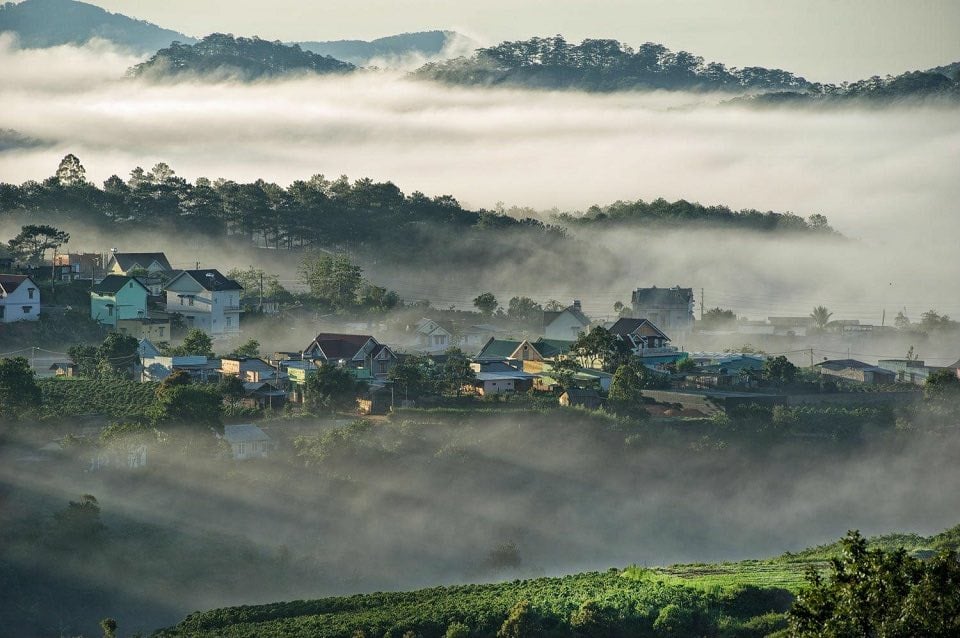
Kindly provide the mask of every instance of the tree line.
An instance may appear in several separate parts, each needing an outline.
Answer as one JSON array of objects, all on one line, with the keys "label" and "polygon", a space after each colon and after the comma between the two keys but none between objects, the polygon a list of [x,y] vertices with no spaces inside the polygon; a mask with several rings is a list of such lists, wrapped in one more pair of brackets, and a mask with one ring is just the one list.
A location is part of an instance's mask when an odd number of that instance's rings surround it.
[{"label": "tree line", "polygon": [[20,185],[0,182],[0,215],[43,213],[56,220],[80,222],[117,230],[174,228],[211,236],[234,236],[268,248],[289,249],[323,246],[371,246],[393,243],[409,246],[429,242],[419,230],[421,226],[432,232],[447,230],[455,234],[496,230],[529,230],[544,238],[563,236],[563,231],[532,218],[519,219],[483,209],[475,211],[465,209],[450,195],[429,197],[418,190],[406,196],[393,182],[376,182],[366,177],[351,182],[345,175],[331,181],[322,175],[294,181],[287,188],[261,179],[247,184],[225,179],[198,178],[191,184],[162,161],[149,170],[136,166],[125,179],[113,174],[99,187],[87,179],[85,166],[71,153],[61,161],[54,175],[41,181],[30,180]]},{"label": "tree line", "polygon": [[585,39],[579,44],[569,43],[561,34],[551,37],[536,37],[520,41],[506,41],[492,47],[480,48],[471,57],[426,64],[415,73],[417,77],[457,84],[481,85],[510,84],[541,88],[572,88],[591,91],[609,91],[635,89],[710,90],[799,90],[811,86],[808,81],[787,71],[760,67],[732,68],[718,62],[706,62],[704,58],[685,51],[672,51],[661,44],[646,42],[635,49],[614,39]]},{"label": "tree line", "polygon": [[684,200],[670,202],[662,198],[648,202],[643,200],[629,201],[619,201],[603,207],[593,206],[580,216],[562,212],[556,219],[560,224],[568,226],[595,226],[648,225],[656,227],[684,225],[702,225],[731,227],[768,232],[812,232],[828,234],[837,234],[830,226],[827,218],[821,214],[812,214],[806,219],[790,212],[782,213],[770,211],[763,212],[753,209],[735,211],[724,205],[705,205]]}]

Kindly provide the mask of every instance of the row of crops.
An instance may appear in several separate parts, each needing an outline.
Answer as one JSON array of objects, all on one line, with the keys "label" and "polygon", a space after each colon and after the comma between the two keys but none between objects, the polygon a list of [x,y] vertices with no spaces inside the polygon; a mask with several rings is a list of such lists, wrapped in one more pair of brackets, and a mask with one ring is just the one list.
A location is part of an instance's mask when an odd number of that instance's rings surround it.
[{"label": "row of crops", "polygon": [[38,384],[42,393],[42,414],[44,418],[58,418],[93,415],[115,418],[127,418],[145,413],[155,404],[157,384],[114,379],[63,379],[56,378],[39,380]]},{"label": "row of crops", "polygon": [[721,635],[728,636],[759,636],[783,626],[783,614],[793,599],[786,589],[745,586],[702,588],[693,583],[683,584],[650,570],[632,569],[579,574],[560,578],[544,578],[495,584],[442,587],[402,593],[380,593],[221,609],[193,614],[177,625],[158,634],[166,638],[205,637],[237,638],[269,635],[280,638],[342,638],[416,635],[425,638],[443,637],[451,626],[465,625],[470,636],[497,636],[509,614],[514,616],[521,600],[529,603],[523,625],[535,635],[556,636],[588,635],[603,636]]}]

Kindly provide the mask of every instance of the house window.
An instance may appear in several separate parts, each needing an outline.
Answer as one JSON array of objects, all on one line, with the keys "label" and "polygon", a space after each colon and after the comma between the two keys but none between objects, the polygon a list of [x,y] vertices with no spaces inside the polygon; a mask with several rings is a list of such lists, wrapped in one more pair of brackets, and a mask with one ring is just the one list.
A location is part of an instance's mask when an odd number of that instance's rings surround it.
[{"label": "house window", "polygon": [[28,288],[28,298],[31,300],[35,299],[34,298],[35,289],[33,288]]},{"label": "house window", "polygon": [[379,361],[378,363],[377,361],[378,373],[380,374],[384,374],[388,372],[388,362],[384,361]]},{"label": "house window", "polygon": [[229,316],[225,318],[226,327],[228,327],[228,328],[232,326],[232,317],[229,317]]},{"label": "house window", "polygon": [[32,310],[32,306],[24,306],[23,305],[22,310],[24,314],[29,314]]},{"label": "house window", "polygon": [[158,327],[158,336],[161,338],[165,337],[164,336],[164,327],[160,326],[162,327]]},{"label": "house window", "polygon": [[107,306],[108,312],[108,316],[112,317],[114,308],[113,305],[109,305]]},{"label": "house window", "polygon": [[238,445],[238,455],[241,456],[245,454],[246,448],[245,450],[246,447],[244,442],[239,442]]},{"label": "house window", "polygon": [[188,305],[190,306],[194,306],[194,298],[192,297],[188,297]]}]

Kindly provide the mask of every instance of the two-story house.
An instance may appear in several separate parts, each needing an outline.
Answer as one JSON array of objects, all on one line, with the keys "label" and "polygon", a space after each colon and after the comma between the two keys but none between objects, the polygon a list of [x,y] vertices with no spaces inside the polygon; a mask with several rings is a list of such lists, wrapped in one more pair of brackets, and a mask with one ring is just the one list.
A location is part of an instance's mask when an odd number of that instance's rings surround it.
[{"label": "two-story house", "polygon": [[694,297],[692,288],[682,288],[678,286],[670,288],[659,288],[655,286],[648,288],[639,288],[633,291],[631,299],[632,311],[632,317],[645,318],[668,333],[673,335],[681,341],[689,337],[694,327]]},{"label": "two-story house", "polygon": [[215,269],[183,270],[165,285],[167,313],[177,313],[183,316],[187,328],[197,328],[216,338],[237,335],[240,331],[240,318],[241,314],[240,299],[244,288],[239,283],[226,277]]},{"label": "two-story house", "polygon": [[648,319],[642,318],[621,318],[608,329],[610,333],[628,344],[634,355],[640,357],[645,365],[654,366],[675,362],[682,358],[686,357],[686,353],[671,345],[669,337]]},{"label": "two-story house", "polygon": [[5,323],[20,321],[38,321],[41,309],[40,288],[28,275],[20,275],[0,274],[0,322]]},{"label": "two-story house", "polygon": [[101,324],[116,327],[119,320],[134,319],[143,319],[147,317],[147,298],[150,292],[140,281],[133,277],[117,275],[109,275],[93,286],[90,293],[90,317]]}]

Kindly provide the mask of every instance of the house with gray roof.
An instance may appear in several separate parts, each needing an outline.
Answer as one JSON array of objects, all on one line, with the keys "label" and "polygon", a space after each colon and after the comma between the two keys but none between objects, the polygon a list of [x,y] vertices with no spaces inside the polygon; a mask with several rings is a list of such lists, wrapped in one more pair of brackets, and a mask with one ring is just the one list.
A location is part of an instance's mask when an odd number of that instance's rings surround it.
[{"label": "house with gray roof", "polygon": [[240,334],[240,324],[241,310],[240,299],[244,288],[237,282],[226,277],[216,269],[201,269],[199,270],[185,270],[174,276],[165,286],[167,312],[182,314],[188,328],[199,328],[216,339]]},{"label": "house with gray roof", "polygon": [[139,271],[144,271],[149,273],[168,272],[173,270],[170,264],[163,252],[143,253],[129,253],[113,252],[105,269],[109,273],[128,276]]},{"label": "house with gray roof", "polygon": [[252,424],[240,424],[238,425],[228,425],[224,427],[224,439],[231,447],[232,455],[235,460],[242,460],[266,457],[271,446],[271,439],[262,429]]}]

